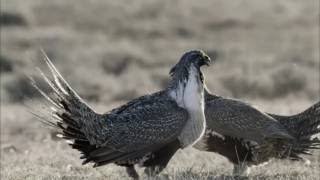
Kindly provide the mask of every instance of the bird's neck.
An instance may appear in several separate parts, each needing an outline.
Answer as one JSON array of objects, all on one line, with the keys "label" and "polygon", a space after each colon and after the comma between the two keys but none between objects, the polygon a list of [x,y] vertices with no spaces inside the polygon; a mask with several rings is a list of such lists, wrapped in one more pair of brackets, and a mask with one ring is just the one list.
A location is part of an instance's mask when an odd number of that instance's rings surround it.
[{"label": "bird's neck", "polygon": [[181,107],[187,110],[189,114],[188,120],[179,137],[179,140],[183,148],[187,146],[192,145],[198,141],[202,136],[204,134],[205,128],[204,104],[203,85],[199,77],[199,74],[196,69],[190,68],[188,79],[184,81],[177,84],[176,88],[170,90],[170,95],[177,103]]},{"label": "bird's neck", "polygon": [[176,101],[179,106],[188,110],[189,111],[197,111],[202,109],[203,107],[204,92],[203,90],[204,86],[199,77],[199,73],[196,68],[192,67],[191,67],[186,78],[182,78],[174,77],[172,82],[170,82],[169,91],[169,95]]}]

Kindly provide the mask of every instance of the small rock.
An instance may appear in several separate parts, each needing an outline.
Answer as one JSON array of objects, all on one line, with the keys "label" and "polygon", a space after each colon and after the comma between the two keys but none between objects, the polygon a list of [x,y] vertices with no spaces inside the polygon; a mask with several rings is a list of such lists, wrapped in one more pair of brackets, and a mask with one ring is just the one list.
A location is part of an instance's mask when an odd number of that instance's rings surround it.
[{"label": "small rock", "polygon": [[66,167],[67,172],[68,171],[71,171],[72,167],[71,163],[70,165],[69,163]]}]

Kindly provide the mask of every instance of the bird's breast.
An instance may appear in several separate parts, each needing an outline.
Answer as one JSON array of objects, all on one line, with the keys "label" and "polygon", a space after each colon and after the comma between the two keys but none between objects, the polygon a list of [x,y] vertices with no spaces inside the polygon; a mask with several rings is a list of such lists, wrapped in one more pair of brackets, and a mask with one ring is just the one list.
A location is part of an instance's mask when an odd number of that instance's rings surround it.
[{"label": "bird's breast", "polygon": [[192,112],[194,113],[189,113],[190,115],[188,120],[186,124],[178,138],[180,142],[182,148],[186,148],[185,147],[194,145],[195,143],[199,141],[204,134],[205,133],[206,123],[204,115],[204,113],[200,112]]},{"label": "bird's breast", "polygon": [[204,112],[204,104],[203,85],[199,79],[197,74],[196,73],[196,72],[191,70],[188,80],[184,87],[182,100],[184,108],[188,111],[189,115],[189,116],[188,120],[179,137],[180,142],[183,148],[187,146],[195,144],[204,134],[206,126],[206,124]]},{"label": "bird's breast", "polygon": [[206,126],[204,111],[204,100],[203,85],[199,77],[199,73],[195,67],[191,67],[189,73],[188,79],[182,82],[178,82],[176,89],[174,89],[170,92],[170,96],[175,100],[178,105],[188,111],[189,117],[178,138],[180,142],[182,148],[195,144],[204,134]]}]

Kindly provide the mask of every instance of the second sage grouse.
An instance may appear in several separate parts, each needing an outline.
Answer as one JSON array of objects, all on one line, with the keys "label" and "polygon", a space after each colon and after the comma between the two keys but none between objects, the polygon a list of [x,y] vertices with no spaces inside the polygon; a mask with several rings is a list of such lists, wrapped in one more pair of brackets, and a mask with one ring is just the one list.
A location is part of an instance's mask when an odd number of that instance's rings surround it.
[{"label": "second sage grouse", "polygon": [[301,154],[310,154],[309,150],[320,148],[320,141],[318,136],[320,132],[320,101],[305,111],[299,114],[291,116],[283,116],[271,114],[266,114],[247,104],[238,100],[224,98],[219,96],[212,95],[205,87],[205,112],[207,123],[206,135],[194,147],[201,150],[219,153],[220,155],[224,156],[234,164],[234,169],[233,174],[237,176],[242,175],[248,175],[250,166],[262,164],[272,158],[298,160],[302,159]]},{"label": "second sage grouse", "polygon": [[173,154],[180,148],[184,148],[197,142],[205,132],[204,98],[203,89],[204,84],[203,77],[200,67],[204,65],[209,65],[210,58],[201,51],[194,50],[184,54],[179,61],[170,71],[171,79],[167,88],[161,91],[148,95],[142,96],[104,114],[97,113],[85,103],[73,89],[68,84],[60,74],[50,60],[46,56],[45,60],[52,73],[53,80],[47,77],[40,71],[41,75],[52,90],[54,94],[45,93],[39,88],[34,80],[32,82],[33,86],[49,101],[51,111],[48,117],[40,117],[48,124],[52,126],[61,133],[62,138],[72,141],[71,147],[80,151],[82,155],[81,159],[84,159],[83,164],[91,162],[94,163],[94,167],[105,165],[111,163],[126,167],[128,175],[134,178],[140,178],[134,167],[135,164],[149,165],[156,164],[158,168],[150,168],[153,174],[159,173],[167,164],[170,159],[164,160],[154,159],[154,154],[162,153],[162,147],[170,147],[170,152],[165,152]]}]

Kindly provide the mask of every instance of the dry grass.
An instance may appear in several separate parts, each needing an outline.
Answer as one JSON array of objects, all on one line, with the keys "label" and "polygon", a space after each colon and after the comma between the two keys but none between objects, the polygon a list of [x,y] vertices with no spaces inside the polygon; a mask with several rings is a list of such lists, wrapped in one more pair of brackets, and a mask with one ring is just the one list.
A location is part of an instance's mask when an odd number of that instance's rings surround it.
[{"label": "dry grass", "polygon": [[[63,142],[58,141],[29,114],[21,104],[21,100],[26,100],[23,95],[38,97],[28,85],[24,74],[34,74],[34,66],[43,67],[39,50],[41,46],[81,96],[92,104],[101,112],[105,111],[135,97],[163,88],[167,82],[169,69],[185,50],[200,48],[219,58],[213,66],[205,70],[206,80],[210,89],[216,94],[240,98],[249,102],[266,111],[283,114],[292,114],[303,110],[320,99],[319,54],[319,2],[315,0],[308,1],[274,0],[264,1],[243,0],[234,2],[214,0],[204,0],[198,3],[185,0],[171,1],[142,0],[130,1],[95,0],[90,1],[68,0],[30,0],[26,1],[10,0],[1,0],[1,51],[0,55],[1,77],[1,178],[6,179],[122,179],[126,177],[123,169],[112,165],[94,169],[89,166],[81,166],[78,157],[78,153],[72,150]],[[202,153],[191,149],[179,152],[159,179],[230,179],[231,165],[223,157],[209,153]],[[275,161],[264,167],[256,168],[250,178],[255,179],[319,179],[320,156],[316,154],[312,159],[311,167],[301,163],[281,162]]]}]

